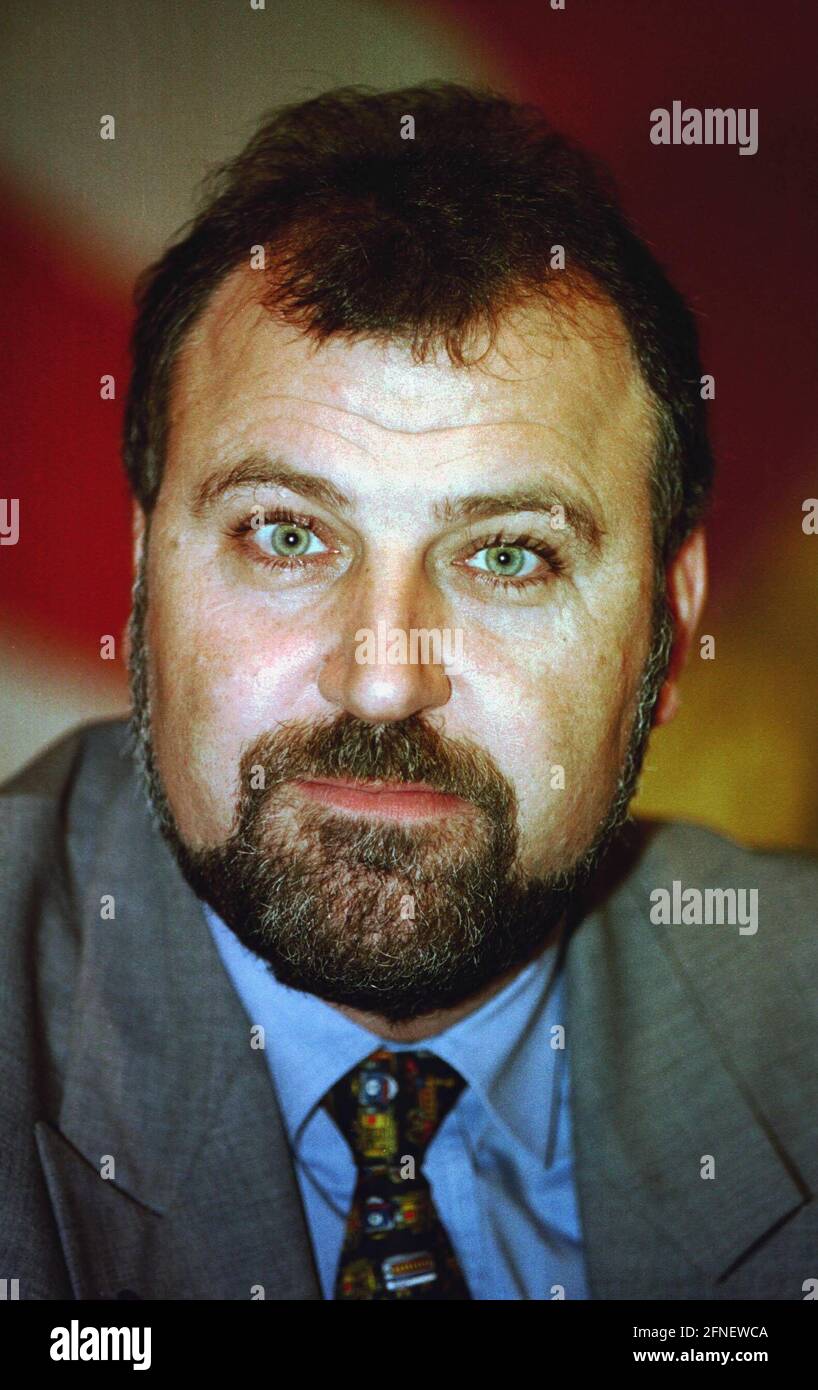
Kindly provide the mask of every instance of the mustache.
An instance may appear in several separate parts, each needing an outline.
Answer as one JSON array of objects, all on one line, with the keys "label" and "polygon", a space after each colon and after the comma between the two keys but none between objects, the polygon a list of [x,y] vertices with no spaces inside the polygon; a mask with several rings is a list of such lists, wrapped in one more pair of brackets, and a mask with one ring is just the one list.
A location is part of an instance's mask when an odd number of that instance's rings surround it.
[{"label": "mustache", "polygon": [[515,814],[517,802],[513,787],[487,751],[466,739],[446,738],[417,714],[393,723],[369,724],[345,712],[338,717],[316,722],[286,721],[275,730],[262,734],[245,749],[240,761],[240,784],[243,792],[257,785],[258,768],[264,769],[263,788],[266,792],[285,781],[325,778],[420,783],[471,802],[494,817]]}]

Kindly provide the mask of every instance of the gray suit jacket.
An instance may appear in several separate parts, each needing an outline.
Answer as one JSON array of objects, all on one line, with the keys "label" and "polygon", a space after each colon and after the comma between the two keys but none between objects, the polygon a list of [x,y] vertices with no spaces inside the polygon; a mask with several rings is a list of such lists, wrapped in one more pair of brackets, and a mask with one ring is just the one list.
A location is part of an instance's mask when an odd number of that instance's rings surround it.
[{"label": "gray suit jacket", "polygon": [[[201,910],[146,812],[127,751],[124,723],[115,720],[74,732],[17,776],[0,795],[0,924],[0,1271],[26,1299],[115,1298],[125,1291],[150,1299],[251,1299],[312,1300],[321,1297],[287,1140],[263,1053],[250,1047],[249,1022],[218,957]],[[803,1299],[805,1281],[818,1278],[818,1021],[818,864],[799,856],[754,854],[693,825],[645,827],[630,848],[630,861],[610,872],[571,938],[566,959],[566,1035],[570,1062],[578,1195],[591,1295],[597,1299]],[[729,926],[655,926],[649,921],[650,891],[677,880],[688,886],[759,888],[759,927],[754,936]],[[115,919],[101,919],[101,899],[113,896]],[[714,1158],[715,1177],[701,1177],[704,1155]]]}]

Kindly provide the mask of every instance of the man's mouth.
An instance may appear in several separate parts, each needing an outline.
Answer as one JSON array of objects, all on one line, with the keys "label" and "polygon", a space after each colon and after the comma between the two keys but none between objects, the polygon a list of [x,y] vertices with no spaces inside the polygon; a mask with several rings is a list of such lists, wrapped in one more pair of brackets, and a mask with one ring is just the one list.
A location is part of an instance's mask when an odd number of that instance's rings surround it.
[{"label": "man's mouth", "polygon": [[376,780],[327,779],[297,780],[294,784],[302,794],[312,800],[344,812],[394,819],[419,819],[444,816],[475,810],[471,803],[458,796],[438,791],[424,783],[388,782]]}]

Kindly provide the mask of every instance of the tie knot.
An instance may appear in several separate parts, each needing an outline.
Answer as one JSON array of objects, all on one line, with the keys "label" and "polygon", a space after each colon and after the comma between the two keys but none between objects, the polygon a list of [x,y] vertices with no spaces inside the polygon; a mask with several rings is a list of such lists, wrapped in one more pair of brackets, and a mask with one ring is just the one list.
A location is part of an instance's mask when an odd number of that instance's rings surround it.
[{"label": "tie knot", "polygon": [[419,1162],[443,1120],[454,1105],[465,1085],[464,1078],[437,1055],[424,1049],[395,1052],[380,1047],[350,1070],[328,1091],[324,1104],[349,1144],[359,1168],[373,1169],[390,1168],[409,1156]]}]

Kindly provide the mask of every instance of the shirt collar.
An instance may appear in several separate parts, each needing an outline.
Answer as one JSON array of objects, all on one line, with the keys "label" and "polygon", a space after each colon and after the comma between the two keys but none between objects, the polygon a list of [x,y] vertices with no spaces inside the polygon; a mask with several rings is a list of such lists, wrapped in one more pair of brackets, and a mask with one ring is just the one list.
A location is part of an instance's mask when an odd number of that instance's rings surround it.
[{"label": "shirt collar", "polygon": [[378,1037],[315,996],[281,985],[265,962],[244,945],[208,905],[202,906],[225,968],[253,1024],[263,1026],[266,1052],[291,1143],[297,1144],[303,1126],[331,1086],[379,1046],[397,1050],[428,1048],[457,1069],[483,1104],[489,1117],[533,1156],[544,1158],[550,1126],[555,1066],[560,1052],[554,1046],[554,1026],[563,1024],[561,975],[551,982],[558,947],[552,945],[491,999],[444,1031],[418,1043],[402,1044]]},{"label": "shirt collar", "polygon": [[552,945],[495,996],[441,1034],[429,1040],[428,1046],[462,1074],[494,1120],[534,1157],[544,1158],[551,1122],[551,1111],[557,1058],[562,1054],[554,1048],[554,1026],[562,1023],[562,976],[552,979],[558,948]]}]

